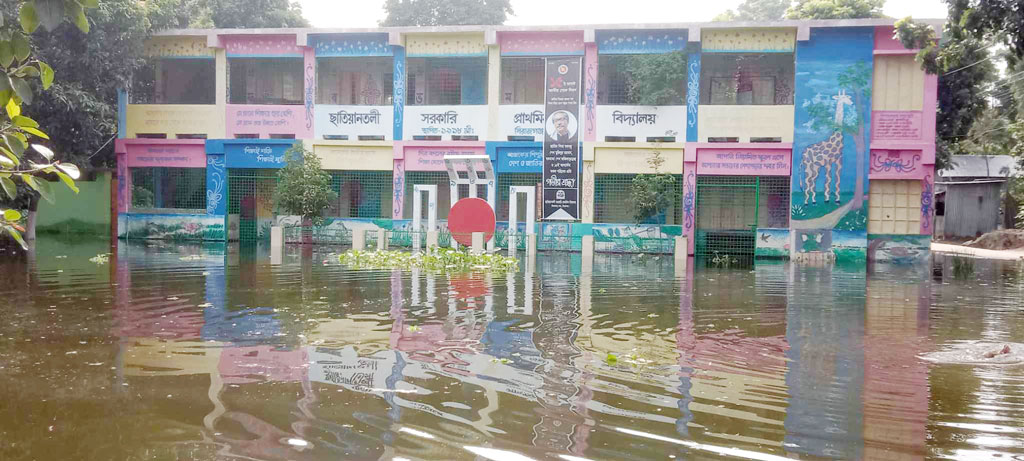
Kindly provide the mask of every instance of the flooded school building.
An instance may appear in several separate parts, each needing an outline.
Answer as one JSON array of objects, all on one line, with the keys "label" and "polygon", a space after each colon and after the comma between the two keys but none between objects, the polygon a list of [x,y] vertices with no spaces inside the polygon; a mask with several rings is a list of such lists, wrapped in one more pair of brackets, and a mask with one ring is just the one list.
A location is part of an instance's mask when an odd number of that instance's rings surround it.
[{"label": "flooded school building", "polygon": [[[448,209],[460,196],[485,196],[497,215],[496,245],[504,248],[510,220],[521,230],[527,221],[525,206],[510,210],[513,186],[535,190],[537,242],[541,250],[578,250],[582,236],[593,236],[597,252],[642,253],[672,252],[675,237],[686,237],[687,252],[700,258],[724,253],[736,257],[795,258],[815,254],[841,261],[881,260],[911,263],[927,259],[932,231],[937,77],[920,70],[911,51],[893,39],[892,19],[731,23],[522,27],[506,26],[352,29],[175,30],[158,33],[145,44],[152,63],[120,97],[117,155],[119,238],[258,242],[269,237],[271,226],[295,224],[298,218],[276,215],[273,204],[276,170],[284,166],[284,152],[299,141],[319,157],[337,196],[318,235],[350,244],[352,229],[386,230],[393,246],[408,246],[414,229],[414,203],[426,198],[415,186],[433,186],[437,228],[444,232]],[[637,217],[632,195],[634,177],[655,173],[673,175],[669,205],[646,217]],[[677,63],[679,72],[666,73],[657,105],[644,105],[631,85],[634,67],[659,62],[644,57],[658,54]],[[472,186],[452,181],[444,158],[453,156],[487,156],[491,174]],[[551,114],[550,88],[572,81],[579,106]],[[576,155],[555,165],[544,139]],[[561,208],[549,214],[549,202]]]}]

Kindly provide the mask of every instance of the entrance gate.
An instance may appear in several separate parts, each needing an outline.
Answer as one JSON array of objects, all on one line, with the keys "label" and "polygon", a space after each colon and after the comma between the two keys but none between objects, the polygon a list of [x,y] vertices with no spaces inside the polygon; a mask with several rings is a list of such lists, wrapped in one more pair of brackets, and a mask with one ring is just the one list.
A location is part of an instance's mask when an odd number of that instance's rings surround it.
[{"label": "entrance gate", "polygon": [[755,248],[760,196],[759,177],[753,176],[698,176],[696,188],[696,204],[695,257],[707,261],[720,257],[726,257],[748,263],[752,262]]},{"label": "entrance gate", "polygon": [[277,180],[276,170],[258,169],[228,169],[228,213],[227,218],[228,240],[246,242],[269,241],[270,235],[270,229],[273,224],[274,218],[273,196]]}]

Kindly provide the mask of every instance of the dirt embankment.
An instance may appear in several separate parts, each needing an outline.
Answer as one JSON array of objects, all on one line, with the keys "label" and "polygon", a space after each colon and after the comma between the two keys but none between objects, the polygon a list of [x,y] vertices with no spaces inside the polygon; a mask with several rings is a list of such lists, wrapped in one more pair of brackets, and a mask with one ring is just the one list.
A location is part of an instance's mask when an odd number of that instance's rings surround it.
[{"label": "dirt embankment", "polygon": [[1024,229],[1007,229],[989,232],[973,240],[969,241],[963,244],[970,247],[995,250],[1002,250],[1019,249],[1024,248]]}]

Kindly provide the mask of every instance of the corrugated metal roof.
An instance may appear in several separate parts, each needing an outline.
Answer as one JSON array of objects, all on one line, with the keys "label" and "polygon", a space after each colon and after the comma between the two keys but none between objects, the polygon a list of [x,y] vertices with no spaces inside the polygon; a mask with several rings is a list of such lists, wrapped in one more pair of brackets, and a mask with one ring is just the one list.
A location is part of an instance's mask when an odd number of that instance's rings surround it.
[{"label": "corrugated metal roof", "polygon": [[1008,155],[986,156],[962,155],[953,155],[951,159],[951,166],[939,173],[941,178],[959,178],[968,177],[991,178],[1003,178],[1019,174],[1016,158]]}]

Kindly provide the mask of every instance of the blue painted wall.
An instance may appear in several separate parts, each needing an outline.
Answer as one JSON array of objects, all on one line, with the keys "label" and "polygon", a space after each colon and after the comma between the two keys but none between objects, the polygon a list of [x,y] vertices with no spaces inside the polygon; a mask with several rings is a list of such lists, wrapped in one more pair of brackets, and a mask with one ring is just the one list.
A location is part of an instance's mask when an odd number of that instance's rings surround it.
[{"label": "blue painted wall", "polygon": [[393,46],[394,63],[393,70],[393,119],[394,123],[393,130],[393,138],[396,142],[402,140],[404,115],[404,110],[406,95],[406,53],[404,47],[397,46]]},{"label": "blue painted wall", "polygon": [[280,168],[286,165],[284,153],[296,143],[301,141],[289,139],[228,139],[218,140],[206,140],[207,156],[219,154],[224,155],[226,168]]},{"label": "blue painted wall", "polygon": [[392,48],[388,43],[388,33],[370,33],[366,34],[353,34],[337,35],[329,34],[309,36],[309,43],[314,48],[315,56],[320,57],[372,56],[393,56]]},{"label": "blue painted wall", "polygon": [[[838,29],[812,29],[810,40],[798,42],[796,56],[795,123],[791,207],[792,227],[799,229],[814,229],[847,231],[843,239],[849,241],[849,232],[861,233],[863,237],[856,240],[866,246],[868,171],[874,34],[874,28],[842,28]],[[839,148],[838,144],[828,142],[835,132],[841,133],[842,146],[836,162],[828,162],[828,154]],[[836,106],[843,101],[843,118],[841,126],[835,124]],[[861,196],[856,193],[858,176],[861,180]],[[826,246],[812,251],[828,251],[831,247]],[[801,251],[801,241],[796,241],[796,251]],[[826,184],[832,187],[826,197]],[[842,100],[840,91],[848,98]],[[844,255],[837,252],[837,259]]]},{"label": "blue painted wall", "polygon": [[687,44],[687,31],[683,30],[616,30],[614,31],[597,31],[595,36],[599,54],[657,54],[684,50]]}]

